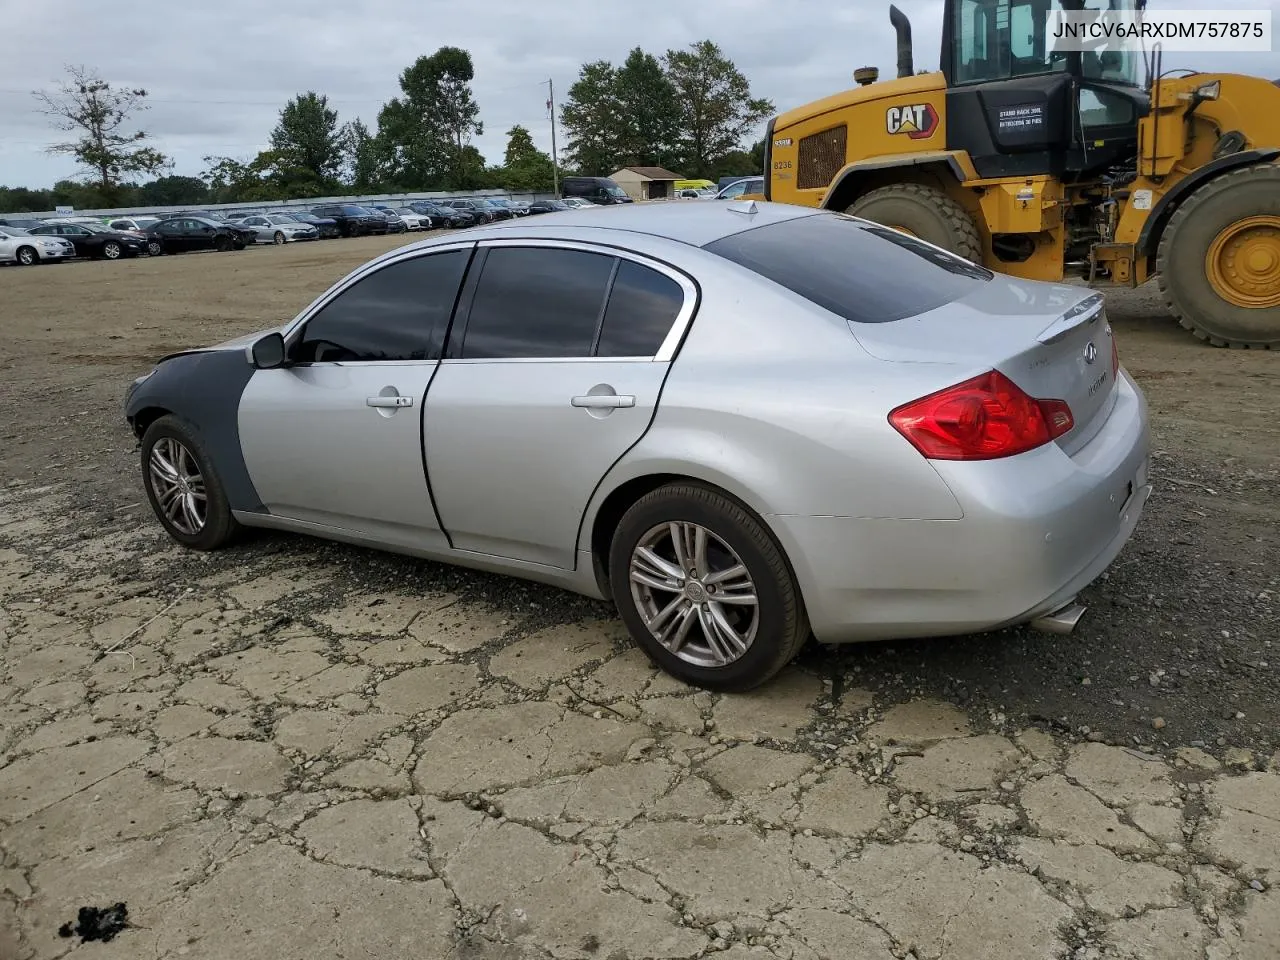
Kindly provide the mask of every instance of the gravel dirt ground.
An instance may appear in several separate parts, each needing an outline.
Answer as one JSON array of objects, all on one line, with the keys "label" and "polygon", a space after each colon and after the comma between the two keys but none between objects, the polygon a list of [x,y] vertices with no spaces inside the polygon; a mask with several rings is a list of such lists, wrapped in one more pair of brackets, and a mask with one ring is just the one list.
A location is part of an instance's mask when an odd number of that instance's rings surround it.
[{"label": "gravel dirt ground", "polygon": [[1084,594],[1090,612],[1070,639],[1012,630],[990,635],[830,650],[813,645],[771,687],[750,696],[715,696],[685,688],[650,669],[606,606],[531,584],[274,533],[209,557],[173,547],[150,516],[139,485],[136,447],[120,415],[124,386],[164,353],[252,332],[292,315],[347,271],[403,237],[0,271],[0,623],[0,960],[63,956],[79,942],[56,934],[80,907],[128,903],[130,925],[113,940],[84,948],[103,958],[418,956],[478,960],[724,956],[728,958],[1084,958],[1262,960],[1280,954],[1280,607],[1280,357],[1207,348],[1176,326],[1151,289],[1108,294],[1123,361],[1149,395],[1155,428],[1154,495],[1135,537],[1105,577]]}]

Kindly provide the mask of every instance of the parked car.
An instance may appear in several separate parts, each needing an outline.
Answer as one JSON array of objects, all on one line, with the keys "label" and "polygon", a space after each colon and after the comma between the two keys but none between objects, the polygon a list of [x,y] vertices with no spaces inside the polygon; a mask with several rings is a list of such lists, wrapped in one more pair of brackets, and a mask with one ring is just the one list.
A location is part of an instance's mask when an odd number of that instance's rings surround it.
[{"label": "parked car", "polygon": [[0,226],[0,263],[12,263],[22,266],[31,266],[44,261],[55,261],[69,259],[75,255],[74,245],[69,241],[58,237],[34,235],[18,227]]},{"label": "parked car", "polygon": [[484,199],[491,205],[510,211],[513,216],[527,216],[529,212],[527,203],[513,201],[507,198],[489,197]]},{"label": "parked car", "polygon": [[319,239],[319,230],[315,227],[283,216],[265,215],[255,215],[246,217],[239,221],[239,226],[253,230],[255,234],[255,242],[281,245],[287,242],[314,240]]},{"label": "parked car", "polygon": [[27,231],[34,236],[57,236],[73,245],[77,257],[106,259],[113,260],[140,255],[146,250],[146,241],[141,235],[131,232],[113,230],[100,223],[46,223]]},{"label": "parked car", "polygon": [[[548,199],[531,201],[528,208],[530,216],[531,215],[565,211],[573,208],[570,205],[558,200]],[[587,206],[591,206],[588,202]]]},{"label": "parked car", "polygon": [[314,207],[310,212],[315,216],[333,219],[337,224],[343,237],[352,237],[373,234],[386,234],[388,227],[386,220],[364,207],[352,204],[328,204]]},{"label": "parked car", "polygon": [[511,211],[487,203],[483,198],[452,198],[444,200],[442,204],[457,209],[466,210],[475,214],[479,223],[490,223],[500,220],[508,220],[513,219],[514,215]]},{"label": "parked car", "polygon": [[153,256],[210,249],[219,251],[242,250],[256,238],[256,231],[196,216],[183,216],[162,220],[147,231],[146,242],[148,252]]},{"label": "parked car", "polygon": [[452,228],[457,228],[474,226],[480,221],[476,212],[448,206],[430,201],[416,201],[409,204],[410,208],[426,216],[430,217],[434,226]]},{"label": "parked car", "polygon": [[380,208],[370,208],[371,212],[377,216],[381,217],[386,222],[387,228],[386,232],[395,234],[408,232],[408,227],[398,215],[388,209]]},{"label": "parked car", "polygon": [[395,208],[392,212],[401,219],[410,231],[428,230],[433,228],[433,223],[429,215],[420,213],[406,206]]},{"label": "parked car", "polygon": [[558,201],[571,209],[597,209],[598,205],[580,197],[569,196],[565,196]]},{"label": "parked car", "polygon": [[105,222],[110,229],[121,231],[138,233],[144,235],[149,228],[160,221],[159,217],[137,216],[136,217],[108,218]]},{"label": "parked car", "polygon": [[749,177],[732,182],[717,193],[714,198],[718,200],[735,200],[746,194],[764,194],[764,182],[763,177]]},{"label": "parked car", "polygon": [[641,205],[598,219],[566,214],[429,238],[384,254],[351,273],[282,327],[166,359],[129,388],[124,413],[140,441],[141,483],[160,523],[180,544],[205,551],[227,544],[245,525],[298,531],[556,584],[616,604],[632,637],[662,668],[692,684],[733,691],[764,683],[788,662],[811,633],[824,642],[954,635],[1023,623],[1067,633],[1082,613],[1075,596],[1105,570],[1131,536],[1149,493],[1147,403],[1120,363],[1100,293],[999,275],[895,230],[842,214],[762,201],[746,209],[709,203]]},{"label": "parked car", "polygon": [[303,211],[288,210],[284,211],[272,211],[270,215],[286,217],[301,223],[317,227],[320,239],[332,239],[341,237],[341,231],[336,220],[325,217],[319,217],[309,212]]},{"label": "parked car", "polygon": [[0,227],[14,228],[26,230],[36,226],[42,225],[44,221],[36,218],[24,217],[0,217]]},{"label": "parked car", "polygon": [[606,177],[566,177],[561,182],[561,192],[564,197],[578,197],[598,205],[626,204],[634,202],[616,182]]}]

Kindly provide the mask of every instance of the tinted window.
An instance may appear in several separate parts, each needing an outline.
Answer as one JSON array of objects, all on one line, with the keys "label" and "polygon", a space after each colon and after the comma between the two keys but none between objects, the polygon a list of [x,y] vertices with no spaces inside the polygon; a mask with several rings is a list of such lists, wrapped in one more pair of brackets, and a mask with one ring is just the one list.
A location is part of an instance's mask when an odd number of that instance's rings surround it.
[{"label": "tinted window", "polygon": [[487,255],[471,309],[462,352],[462,358],[569,358],[590,356],[614,260],[610,257],[578,251],[546,248],[492,248]]},{"label": "tinted window", "polygon": [[609,297],[596,355],[603,357],[650,357],[656,353],[672,326],[683,304],[684,292],[681,286],[668,276],[630,261],[621,260]]},{"label": "tinted window", "polygon": [[368,214],[368,211],[363,208],[356,206],[344,206],[341,211],[347,216],[363,216]]},{"label": "tinted window", "polygon": [[864,223],[840,214],[818,214],[751,229],[711,243],[704,248],[745,267],[848,320],[861,323],[893,321],[931,310],[964,296],[994,275],[985,269],[885,227]]},{"label": "tinted window", "polygon": [[296,354],[297,362],[395,360],[427,360],[432,330],[442,330],[451,313],[470,251],[449,251],[391,264],[357,282],[320,310],[307,324]]}]

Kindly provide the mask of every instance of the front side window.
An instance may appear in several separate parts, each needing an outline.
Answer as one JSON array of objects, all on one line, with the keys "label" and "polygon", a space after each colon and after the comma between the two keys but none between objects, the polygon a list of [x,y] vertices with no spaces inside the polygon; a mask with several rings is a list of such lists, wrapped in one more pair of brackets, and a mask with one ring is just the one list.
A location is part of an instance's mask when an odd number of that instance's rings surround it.
[{"label": "front side window", "polygon": [[297,344],[294,357],[297,363],[426,360],[432,351],[433,333],[442,330],[450,317],[470,253],[466,250],[451,250],[392,263],[357,281],[319,310],[306,324],[302,338]]},{"label": "front side window", "polygon": [[552,358],[590,357],[614,263],[613,257],[581,251],[534,247],[499,247],[488,250],[471,309],[461,353],[463,359]]},{"label": "front side window", "polygon": [[819,306],[853,323],[891,322],[932,310],[965,296],[993,278],[991,271],[891,229],[841,214],[815,214],[735,233],[706,245],[706,249],[772,281]]}]

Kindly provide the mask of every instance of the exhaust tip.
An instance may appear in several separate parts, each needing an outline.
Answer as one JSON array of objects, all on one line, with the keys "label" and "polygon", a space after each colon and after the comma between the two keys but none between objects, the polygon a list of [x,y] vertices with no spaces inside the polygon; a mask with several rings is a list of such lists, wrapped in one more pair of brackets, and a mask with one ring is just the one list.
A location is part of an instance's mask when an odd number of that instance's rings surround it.
[{"label": "exhaust tip", "polygon": [[1031,620],[1029,624],[1032,628],[1039,631],[1061,636],[1071,635],[1088,608],[1074,599],[1053,611]]}]

